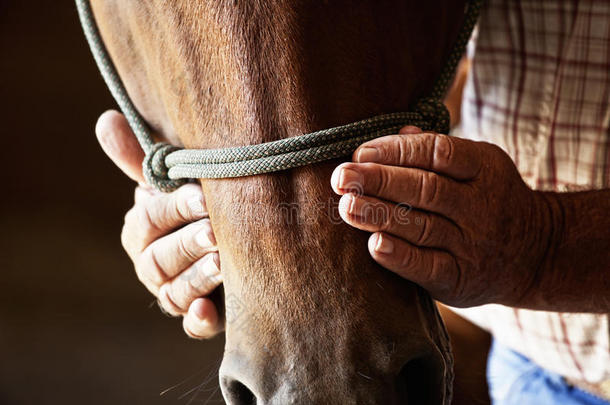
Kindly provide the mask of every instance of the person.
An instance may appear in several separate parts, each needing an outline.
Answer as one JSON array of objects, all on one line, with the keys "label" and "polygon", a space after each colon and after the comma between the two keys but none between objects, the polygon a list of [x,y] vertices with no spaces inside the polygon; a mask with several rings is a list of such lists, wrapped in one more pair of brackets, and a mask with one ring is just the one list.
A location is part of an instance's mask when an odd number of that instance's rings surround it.
[{"label": "person", "polygon": [[[585,0],[578,2],[490,1],[482,12],[462,104],[461,124],[452,137],[424,132],[414,127],[404,127],[399,134],[369,141],[354,152],[353,161],[337,166],[330,184],[341,197],[339,209],[344,222],[371,233],[368,246],[371,256],[382,266],[424,287],[439,301],[457,307],[454,311],[492,333],[494,341],[487,368],[491,399],[497,404],[610,404],[610,392],[610,120],[610,3]],[[158,298],[161,307],[170,314],[183,317],[184,331],[193,338],[208,338],[223,330],[211,293],[222,281],[221,265],[201,188],[191,183],[168,195],[146,188],[141,171],[142,153],[123,115],[110,111],[100,117],[96,130],[103,149],[122,170],[140,184],[136,189],[134,207],[127,213],[121,242],[133,261],[140,281]],[[409,202],[424,225],[418,234],[398,223],[379,224],[367,221],[366,204],[372,202],[386,204]],[[355,194],[349,184],[360,184],[363,194]]]}]

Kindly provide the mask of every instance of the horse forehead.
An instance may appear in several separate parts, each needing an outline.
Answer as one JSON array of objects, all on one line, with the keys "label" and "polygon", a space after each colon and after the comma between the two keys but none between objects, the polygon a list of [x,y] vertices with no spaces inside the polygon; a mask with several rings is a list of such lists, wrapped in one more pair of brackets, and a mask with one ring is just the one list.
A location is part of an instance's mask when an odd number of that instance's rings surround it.
[{"label": "horse forehead", "polygon": [[278,0],[266,2],[257,1],[235,2],[207,1],[128,1],[107,0],[92,2],[92,7],[104,41],[131,97],[145,119],[160,136],[174,143],[191,147],[230,146],[236,141],[261,141],[257,137],[263,132],[277,138],[286,135],[278,125],[278,117],[289,126],[299,126],[290,122],[302,117],[301,97],[295,89],[297,73],[291,71],[298,68],[295,45],[299,24],[291,10],[300,2]]},{"label": "horse forehead", "polygon": [[[395,110],[408,104],[408,95],[420,93],[434,76],[433,70],[443,44],[443,29],[436,29],[426,35],[433,47],[422,46],[410,39],[422,25],[418,20],[408,20],[415,10],[431,15],[447,11],[430,12],[431,6],[418,6],[399,0],[378,4],[374,0],[352,3],[345,1],[321,2],[279,0],[261,1],[142,1],[98,0],[93,6],[104,40],[133,100],[144,117],[162,137],[191,148],[219,147],[273,140],[357,120],[378,112]],[[379,70],[398,69],[391,66],[401,66],[403,71],[410,71],[417,80],[406,79],[409,75],[394,75],[398,81],[383,81]],[[404,24],[386,24],[391,17],[409,22]],[[401,95],[386,96],[396,88],[402,88]],[[396,62],[389,65],[381,63],[391,57]]]}]

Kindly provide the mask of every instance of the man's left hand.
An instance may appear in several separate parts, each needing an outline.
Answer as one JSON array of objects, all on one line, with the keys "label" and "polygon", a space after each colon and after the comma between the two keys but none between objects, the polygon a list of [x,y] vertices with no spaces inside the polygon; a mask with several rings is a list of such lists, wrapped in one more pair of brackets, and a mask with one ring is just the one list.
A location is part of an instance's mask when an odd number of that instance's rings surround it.
[{"label": "man's left hand", "polygon": [[497,146],[433,133],[424,133],[416,127],[405,127],[396,135],[376,139],[362,145],[354,152],[353,162],[341,164],[334,172],[331,181],[333,189],[341,196],[339,210],[343,219],[352,226],[372,233],[368,246],[372,257],[381,265],[422,286],[438,300],[453,306],[470,306],[493,303],[516,306],[539,285],[540,270],[550,243],[550,218],[546,199],[525,184],[510,157]]}]

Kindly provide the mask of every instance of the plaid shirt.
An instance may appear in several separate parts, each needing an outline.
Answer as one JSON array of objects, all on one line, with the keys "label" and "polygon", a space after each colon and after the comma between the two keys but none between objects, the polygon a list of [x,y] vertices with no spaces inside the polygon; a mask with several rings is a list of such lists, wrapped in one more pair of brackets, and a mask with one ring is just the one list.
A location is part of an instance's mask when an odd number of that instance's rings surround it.
[{"label": "plaid shirt", "polygon": [[[481,15],[471,69],[464,92],[460,133],[461,137],[494,143],[502,148],[511,156],[525,181],[531,188],[561,192],[610,187],[610,0],[489,0]],[[568,378],[595,383],[610,379],[610,334],[609,315],[557,313],[508,308],[500,305],[487,305],[456,311],[493,334],[495,339],[526,356],[544,368]]]}]

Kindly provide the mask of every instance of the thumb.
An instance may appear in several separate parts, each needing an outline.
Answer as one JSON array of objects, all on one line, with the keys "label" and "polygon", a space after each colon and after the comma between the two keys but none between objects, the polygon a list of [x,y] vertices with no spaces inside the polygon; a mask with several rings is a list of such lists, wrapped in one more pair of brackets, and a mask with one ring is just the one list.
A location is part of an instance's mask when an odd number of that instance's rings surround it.
[{"label": "thumb", "polygon": [[111,110],[101,115],[97,122],[95,130],[98,140],[103,150],[114,163],[129,177],[133,180],[140,183],[146,183],[142,171],[142,163],[145,155],[128,123],[126,119],[121,113]]},{"label": "thumb", "polygon": [[400,129],[399,134],[418,134],[423,132],[419,127],[413,126],[405,126]]}]

